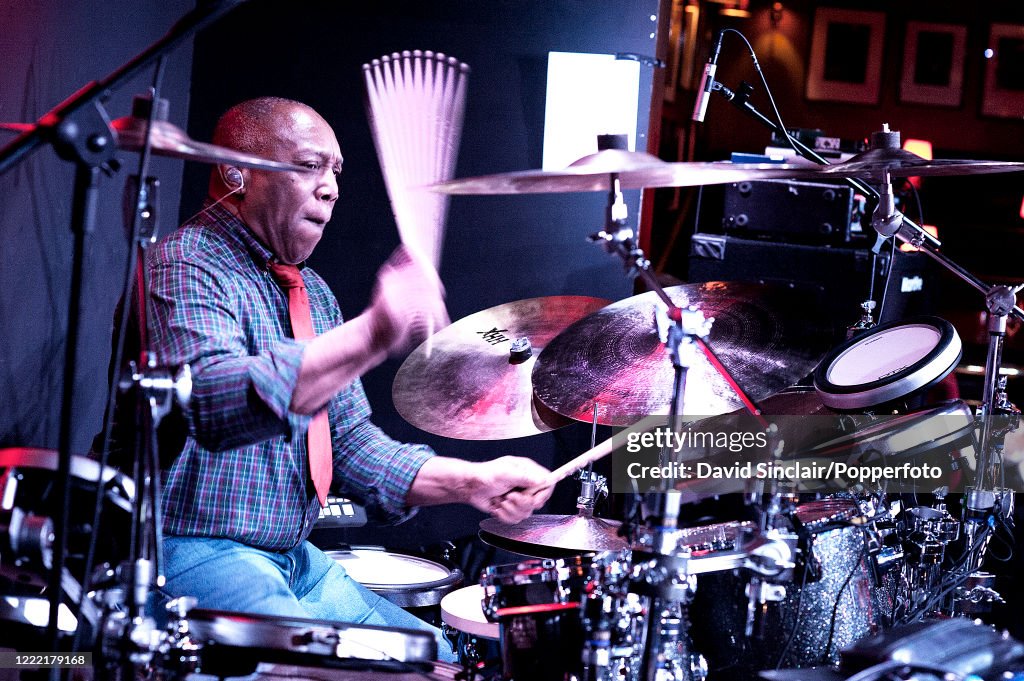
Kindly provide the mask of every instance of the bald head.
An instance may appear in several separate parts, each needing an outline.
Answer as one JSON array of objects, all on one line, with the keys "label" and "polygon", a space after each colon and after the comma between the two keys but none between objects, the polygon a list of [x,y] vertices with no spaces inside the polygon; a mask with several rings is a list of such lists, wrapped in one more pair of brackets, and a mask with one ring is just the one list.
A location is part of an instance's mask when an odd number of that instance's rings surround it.
[{"label": "bald head", "polygon": [[218,120],[213,135],[213,144],[232,149],[258,155],[264,154],[277,139],[275,133],[275,122],[292,111],[301,110],[323,120],[316,111],[307,105],[300,102],[278,97],[262,97],[244,101],[228,109]]}]

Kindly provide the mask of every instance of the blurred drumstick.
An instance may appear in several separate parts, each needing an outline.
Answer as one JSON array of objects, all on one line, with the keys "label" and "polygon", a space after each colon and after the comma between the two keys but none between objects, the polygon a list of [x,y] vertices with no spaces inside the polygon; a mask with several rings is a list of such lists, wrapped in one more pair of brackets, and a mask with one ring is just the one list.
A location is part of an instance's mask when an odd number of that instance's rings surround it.
[{"label": "blurred drumstick", "polygon": [[[436,272],[439,268],[448,204],[448,196],[426,190],[425,186],[452,179],[464,115],[468,66],[441,53],[416,50],[387,55],[363,65],[366,88],[366,106],[373,139],[401,241],[413,257],[431,264]],[[426,331],[429,357],[431,337],[435,331],[433,320],[429,320]]]}]

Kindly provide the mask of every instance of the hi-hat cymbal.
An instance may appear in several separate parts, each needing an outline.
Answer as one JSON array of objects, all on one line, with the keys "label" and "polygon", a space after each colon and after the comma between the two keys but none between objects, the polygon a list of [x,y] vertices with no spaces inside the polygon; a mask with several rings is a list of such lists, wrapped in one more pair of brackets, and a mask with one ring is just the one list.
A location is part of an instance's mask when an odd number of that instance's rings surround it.
[{"label": "hi-hat cymbal", "polygon": [[[661,300],[651,291],[610,305],[571,325],[544,349],[532,373],[535,396],[551,410],[575,420],[590,421],[596,403],[599,424],[626,427],[649,415],[668,414],[674,378],[674,368],[656,329],[656,309]],[[780,285],[712,282],[677,286],[665,290],[678,307],[695,306],[714,321],[707,343],[750,399],[757,401],[792,385],[811,372],[832,344],[830,328],[808,294]],[[726,381],[700,352],[688,371],[683,414],[709,417],[742,408],[743,404]]]},{"label": "hi-hat cymbal", "polygon": [[818,165],[738,164],[726,162],[704,162],[668,163],[648,153],[609,149],[579,159],[563,170],[553,171],[536,170],[520,171],[454,180],[431,185],[432,190],[450,194],[514,194],[531,193],[609,191],[611,173],[617,174],[623,189],[694,186],[756,180],[814,177],[820,173]]},{"label": "hi-hat cymbal", "polygon": [[[490,440],[523,437],[549,431],[571,423],[568,419],[553,413],[534,400],[531,373],[538,356],[551,340],[571,324],[608,304],[607,300],[581,296],[553,296],[528,299],[501,305],[467,316],[436,333],[409,356],[396,374],[393,386],[393,399],[398,412],[411,424],[428,432],[457,439]],[[511,354],[512,342],[524,337],[530,340],[531,353]]]},{"label": "hi-hat cymbal", "polygon": [[533,515],[520,522],[512,525],[503,523],[494,518],[484,519],[480,524],[482,539],[488,543],[520,554],[542,557],[556,557],[572,553],[596,551],[618,550],[629,548],[626,539],[618,535],[619,522],[581,515]]},{"label": "hi-hat cymbal", "polygon": [[921,176],[951,176],[1024,171],[1024,162],[1007,162],[972,160],[942,159],[929,160],[902,149],[876,148],[860,153],[843,162],[821,167],[819,179],[826,179],[830,176],[835,177],[877,177],[887,170],[890,175],[898,177]]}]

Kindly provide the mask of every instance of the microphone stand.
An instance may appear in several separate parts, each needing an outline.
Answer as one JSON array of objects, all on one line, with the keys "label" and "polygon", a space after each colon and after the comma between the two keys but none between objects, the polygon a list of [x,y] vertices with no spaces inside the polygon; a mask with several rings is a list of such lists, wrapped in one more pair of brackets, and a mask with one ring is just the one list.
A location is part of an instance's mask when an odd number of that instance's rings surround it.
[{"label": "microphone stand", "polygon": [[[1007,398],[1004,378],[999,377],[1007,322],[1010,315],[1024,322],[1024,311],[1016,304],[1016,294],[1023,288],[1000,285],[988,285],[939,251],[941,242],[895,208],[891,180],[892,170],[884,167],[880,172],[882,189],[880,193],[854,177],[842,177],[837,171],[834,176],[877,200],[871,225],[882,238],[894,237],[917,248],[984,296],[988,319],[989,341],[983,382],[981,406],[975,414],[980,433],[976,474],[974,484],[967,488],[963,511],[967,551],[973,568],[980,568],[988,541],[982,536],[989,518],[996,514],[1007,515],[1012,512],[1013,493],[996,485],[1001,480],[1002,452],[1006,435],[1019,427],[1020,411]],[[785,133],[779,125],[759,112],[749,101],[751,89],[748,84],[739,95],[717,82],[712,91],[718,91],[740,109],[774,131]],[[886,124],[882,131],[871,134],[871,149],[900,149],[899,131],[891,131]],[[828,166],[827,161],[798,141],[789,137],[797,154]],[[900,171],[909,176],[913,175],[913,169],[905,167]],[[827,168],[822,177],[830,177]]]},{"label": "microphone stand", "polygon": [[[50,144],[61,158],[76,165],[70,227],[74,237],[61,407],[56,494],[61,503],[54,524],[54,557],[47,587],[50,601],[46,634],[51,650],[57,651],[59,641],[58,614],[62,593],[67,551],[67,531],[69,522],[71,445],[74,428],[73,405],[79,342],[86,240],[94,230],[99,188],[99,172],[112,173],[119,167],[115,158],[117,136],[102,105],[112,89],[130,78],[173,47],[239,4],[239,0],[222,0],[203,4],[180,19],[165,35],[127,63],[100,81],[88,83],[44,115],[31,127],[0,149],[0,174],[4,174],[44,144]],[[62,674],[61,667],[51,669],[50,679],[58,679]]]}]

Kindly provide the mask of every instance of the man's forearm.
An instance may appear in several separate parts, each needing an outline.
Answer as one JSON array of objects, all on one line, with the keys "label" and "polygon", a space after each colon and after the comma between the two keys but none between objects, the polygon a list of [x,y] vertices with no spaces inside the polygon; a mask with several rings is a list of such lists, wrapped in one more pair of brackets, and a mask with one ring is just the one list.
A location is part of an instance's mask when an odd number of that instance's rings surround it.
[{"label": "man's forearm", "polygon": [[367,311],[355,318],[309,341],[305,347],[291,403],[292,411],[302,414],[312,414],[321,408],[342,389],[370,369],[382,362],[388,356],[375,337],[372,319]]}]

